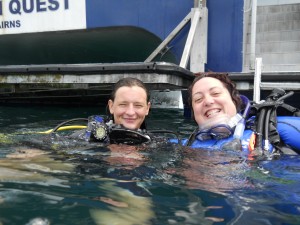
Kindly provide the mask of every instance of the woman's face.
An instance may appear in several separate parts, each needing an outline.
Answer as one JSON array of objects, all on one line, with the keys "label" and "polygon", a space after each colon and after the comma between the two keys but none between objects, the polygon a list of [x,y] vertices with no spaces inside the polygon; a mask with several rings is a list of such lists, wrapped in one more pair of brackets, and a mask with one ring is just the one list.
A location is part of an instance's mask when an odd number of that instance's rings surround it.
[{"label": "woman's face", "polygon": [[119,88],[116,92],[114,101],[110,100],[108,103],[110,112],[114,117],[114,122],[117,124],[121,124],[125,127],[131,129],[139,129],[145,118],[149,114],[150,104],[147,100],[147,95],[144,89],[140,87],[136,86],[128,87],[124,86]]},{"label": "woman's face", "polygon": [[231,118],[237,113],[236,107],[231,97],[229,92],[220,80],[210,77],[204,77],[195,83],[192,89],[192,106],[194,113],[194,117],[198,125],[202,126],[208,122],[215,120],[221,117],[227,116]]}]

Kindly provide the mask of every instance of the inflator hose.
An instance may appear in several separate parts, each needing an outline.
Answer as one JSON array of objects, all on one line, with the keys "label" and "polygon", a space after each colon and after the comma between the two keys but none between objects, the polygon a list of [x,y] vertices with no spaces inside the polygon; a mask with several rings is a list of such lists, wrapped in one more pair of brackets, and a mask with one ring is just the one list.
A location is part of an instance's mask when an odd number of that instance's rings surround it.
[{"label": "inflator hose", "polygon": [[293,95],[295,93],[292,91],[288,92],[290,93],[285,94],[279,98],[277,100],[271,97],[276,95],[270,95],[272,96],[268,97],[266,101],[269,102],[274,102],[273,108],[271,108],[271,105],[262,107],[262,109],[260,110],[257,127],[257,133],[258,137],[256,140],[256,146],[259,150],[263,152],[262,150],[263,142],[263,136],[267,142],[269,135],[270,119],[272,111],[273,110],[277,111],[276,110],[276,107],[281,104],[283,104],[283,100]]},{"label": "inflator hose", "polygon": [[266,109],[264,108],[263,107],[260,111],[257,125],[257,133],[256,148],[262,152],[263,136],[263,129],[265,118],[266,113]]},{"label": "inflator hose", "polygon": [[88,119],[86,118],[74,118],[76,119],[71,119],[63,122],[59,124],[54,128],[52,130],[50,133],[51,134],[55,132],[62,126],[69,123],[76,121],[84,121],[88,122]]}]

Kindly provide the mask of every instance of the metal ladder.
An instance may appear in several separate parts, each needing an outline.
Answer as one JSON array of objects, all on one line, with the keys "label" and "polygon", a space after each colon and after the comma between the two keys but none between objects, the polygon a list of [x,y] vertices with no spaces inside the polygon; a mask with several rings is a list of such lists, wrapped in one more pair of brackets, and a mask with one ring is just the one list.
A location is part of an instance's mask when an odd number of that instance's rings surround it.
[{"label": "metal ladder", "polygon": [[260,102],[260,91],[263,90],[272,89],[276,87],[279,87],[285,90],[300,90],[300,80],[297,82],[283,82],[285,83],[277,82],[262,82],[262,68],[263,66],[262,62],[262,58],[256,58],[255,63],[254,83],[253,90],[253,101],[257,102],[256,103]]}]

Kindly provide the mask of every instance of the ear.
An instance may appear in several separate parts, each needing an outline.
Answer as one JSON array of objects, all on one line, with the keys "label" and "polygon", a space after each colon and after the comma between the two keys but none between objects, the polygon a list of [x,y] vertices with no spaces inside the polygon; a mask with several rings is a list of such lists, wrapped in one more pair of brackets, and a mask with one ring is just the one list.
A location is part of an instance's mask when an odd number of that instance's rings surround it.
[{"label": "ear", "polygon": [[111,114],[113,114],[113,101],[111,100],[108,101],[108,105],[110,113]]},{"label": "ear", "polygon": [[147,105],[147,110],[146,115],[150,114],[149,113],[150,107],[151,107],[151,103],[149,101]]}]

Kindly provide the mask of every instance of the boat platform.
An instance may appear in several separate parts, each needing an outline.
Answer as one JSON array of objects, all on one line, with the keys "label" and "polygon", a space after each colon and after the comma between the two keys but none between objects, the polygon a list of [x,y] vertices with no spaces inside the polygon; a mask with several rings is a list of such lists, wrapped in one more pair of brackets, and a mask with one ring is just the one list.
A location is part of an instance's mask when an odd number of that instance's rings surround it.
[{"label": "boat platform", "polygon": [[[120,79],[124,77],[134,77],[143,81],[156,98],[159,92],[164,93],[161,98],[167,98],[167,104],[170,100],[172,95],[179,101],[176,93],[171,91],[179,92],[187,89],[192,82],[195,76],[192,72],[177,65],[171,63],[159,62],[142,62],[140,63],[74,64],[68,64],[16,66],[0,66],[0,104],[28,104],[51,105],[106,105],[114,84]],[[294,105],[299,106],[300,89],[298,72],[264,72],[261,76],[261,85],[262,100],[267,96],[273,88],[279,87],[296,92],[292,99]],[[252,73],[229,73],[229,77],[236,83],[239,91],[249,97],[249,99],[253,99],[254,85],[254,72]],[[187,98],[184,94],[182,102],[186,105]],[[165,105],[163,101],[161,106]]]},{"label": "boat platform", "polygon": [[105,105],[115,83],[122,78],[127,77],[133,77],[142,80],[150,90],[160,91],[179,90],[188,88],[194,78],[193,73],[172,63],[157,62],[159,63],[148,62],[150,63],[118,63],[96,64],[85,64],[41,65],[19,66],[0,66],[0,104],[58,104],[81,105]]}]

